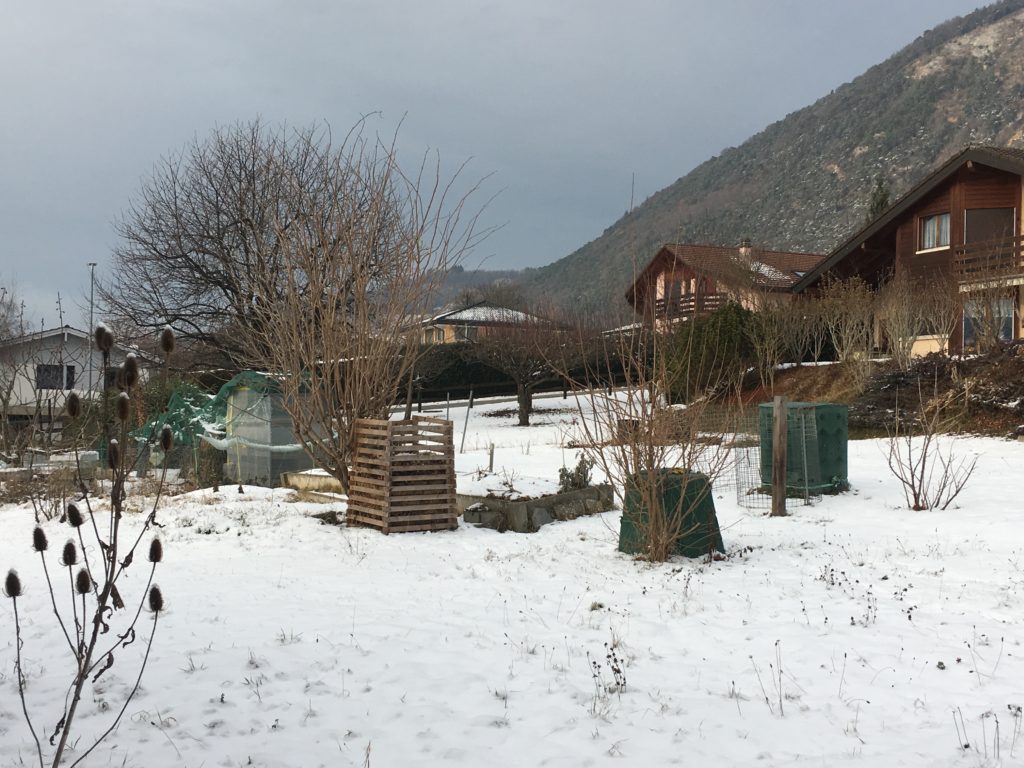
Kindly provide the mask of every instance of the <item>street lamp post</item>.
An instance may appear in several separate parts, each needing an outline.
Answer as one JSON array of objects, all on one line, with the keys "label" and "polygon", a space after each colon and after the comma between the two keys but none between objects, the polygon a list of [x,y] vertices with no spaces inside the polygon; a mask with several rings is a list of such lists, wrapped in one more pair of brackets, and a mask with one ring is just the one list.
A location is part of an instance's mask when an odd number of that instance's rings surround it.
[{"label": "street lamp post", "polygon": [[93,377],[93,365],[95,337],[94,330],[94,270],[97,265],[96,262],[90,262],[86,265],[90,268],[90,305],[89,326],[87,330],[90,341],[89,344],[89,356],[88,379],[89,397],[92,398],[94,384]]}]

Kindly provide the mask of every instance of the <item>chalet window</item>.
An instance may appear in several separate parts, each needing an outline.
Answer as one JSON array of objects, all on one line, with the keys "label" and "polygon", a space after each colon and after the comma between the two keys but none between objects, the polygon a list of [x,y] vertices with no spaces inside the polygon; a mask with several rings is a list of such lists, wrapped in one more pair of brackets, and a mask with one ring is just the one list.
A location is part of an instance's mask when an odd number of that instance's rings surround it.
[{"label": "chalet window", "polygon": [[62,390],[64,383],[64,366],[51,364],[37,364],[35,385],[37,389]]},{"label": "chalet window", "polygon": [[467,326],[460,327],[459,332],[459,337],[464,340],[471,341],[477,341],[479,334],[479,328],[475,326]]},{"label": "chalet window", "polygon": [[76,378],[76,367],[73,365],[66,365],[66,383],[65,387],[67,390],[71,390],[75,388]]},{"label": "chalet window", "polygon": [[926,250],[950,246],[950,213],[943,213],[921,218],[919,250]]},{"label": "chalet window", "polygon": [[979,335],[990,336],[995,335],[1001,341],[1008,341],[1013,339],[1014,298],[999,298],[991,300],[987,306],[984,301],[976,299],[965,302],[963,340],[965,346],[971,346],[977,343]]},{"label": "chalet window", "polygon": [[1015,233],[1015,208],[990,208],[988,209],[973,209],[965,211],[965,236],[964,240],[966,244],[1000,240],[1013,237]]}]

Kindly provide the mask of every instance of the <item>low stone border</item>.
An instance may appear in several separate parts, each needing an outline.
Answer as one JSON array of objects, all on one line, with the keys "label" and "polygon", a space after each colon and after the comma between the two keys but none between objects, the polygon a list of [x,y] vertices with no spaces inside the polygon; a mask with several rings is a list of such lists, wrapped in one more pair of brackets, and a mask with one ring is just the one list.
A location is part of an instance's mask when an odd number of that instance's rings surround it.
[{"label": "low stone border", "polygon": [[508,500],[494,497],[457,494],[457,507],[467,523],[500,531],[507,530],[524,533],[535,532],[542,526],[556,520],[570,520],[581,516],[607,511],[614,507],[614,497],[611,485],[596,485],[587,488],[523,500]]}]

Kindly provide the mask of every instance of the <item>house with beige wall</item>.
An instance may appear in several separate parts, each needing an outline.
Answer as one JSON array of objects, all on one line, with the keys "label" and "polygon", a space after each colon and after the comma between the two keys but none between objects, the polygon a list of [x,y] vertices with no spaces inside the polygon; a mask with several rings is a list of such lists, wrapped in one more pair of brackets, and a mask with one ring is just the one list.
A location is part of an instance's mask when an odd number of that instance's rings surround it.
[{"label": "house with beige wall", "polygon": [[736,248],[708,245],[673,243],[663,245],[635,279],[626,294],[626,299],[646,324],[661,327],[718,309],[728,301],[735,301],[751,309],[756,309],[766,300],[792,301],[792,287],[804,275],[819,264],[824,257],[817,254],[777,251],[753,247],[749,241],[744,241]]}]

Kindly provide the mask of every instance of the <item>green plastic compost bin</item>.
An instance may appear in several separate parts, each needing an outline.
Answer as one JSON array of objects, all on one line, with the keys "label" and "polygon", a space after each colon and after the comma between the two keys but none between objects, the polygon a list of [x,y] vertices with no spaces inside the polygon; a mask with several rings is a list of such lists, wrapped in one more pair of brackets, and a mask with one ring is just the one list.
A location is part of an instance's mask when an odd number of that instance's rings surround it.
[{"label": "green plastic compost bin", "polygon": [[[706,475],[675,469],[659,469],[658,474],[662,483],[661,502],[666,513],[673,519],[681,515],[685,516],[679,528],[682,532],[675,549],[675,553],[688,557],[701,557],[715,550],[724,553],[725,549],[716,515],[710,482]],[[619,551],[629,554],[638,554],[644,551],[641,532],[648,518],[640,493],[635,484],[626,489],[619,541]]]},{"label": "green plastic compost bin", "polygon": [[[786,479],[787,493],[792,495],[837,493],[848,489],[848,408],[844,404],[793,402],[787,404],[787,464]],[[760,456],[760,472],[762,485],[769,488],[772,481],[774,409],[772,402],[759,405]]]}]

